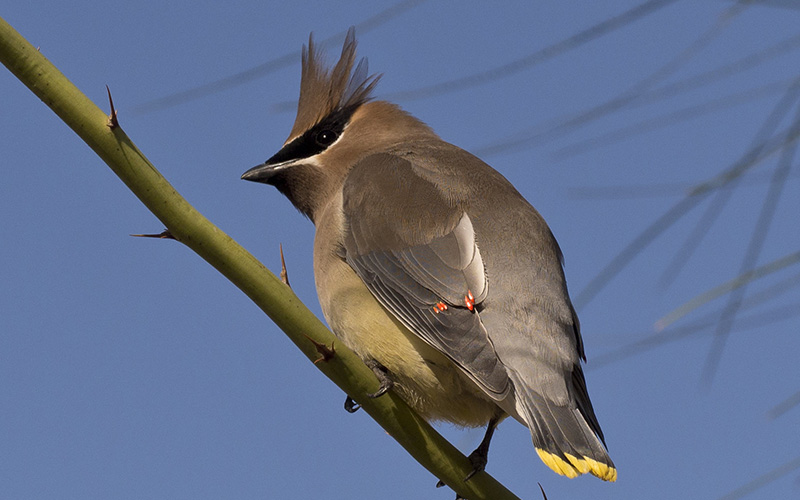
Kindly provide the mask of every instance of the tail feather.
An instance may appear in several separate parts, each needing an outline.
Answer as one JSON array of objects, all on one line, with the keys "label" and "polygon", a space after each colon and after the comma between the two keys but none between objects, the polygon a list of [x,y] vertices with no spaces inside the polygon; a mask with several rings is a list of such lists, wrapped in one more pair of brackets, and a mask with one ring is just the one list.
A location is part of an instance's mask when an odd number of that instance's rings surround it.
[{"label": "tail feather", "polygon": [[557,473],[573,478],[586,473],[590,473],[606,481],[616,481],[617,471],[605,448],[603,443],[592,427],[599,427],[587,421],[583,414],[573,402],[561,406],[555,402],[530,391],[526,391],[528,397],[523,398],[524,416],[528,423],[534,445],[541,460]]}]

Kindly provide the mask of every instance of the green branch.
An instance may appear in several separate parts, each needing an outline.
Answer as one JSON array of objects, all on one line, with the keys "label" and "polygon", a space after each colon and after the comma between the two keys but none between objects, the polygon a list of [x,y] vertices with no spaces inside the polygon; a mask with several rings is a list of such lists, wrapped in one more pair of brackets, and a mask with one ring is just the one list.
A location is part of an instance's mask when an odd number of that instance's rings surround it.
[{"label": "green branch", "polygon": [[193,250],[239,288],[275,322],[311,361],[321,358],[315,343],[335,347],[335,355],[326,361],[313,364],[346,393],[351,395],[363,408],[423,466],[467,499],[514,499],[518,498],[486,473],[479,473],[466,483],[462,480],[471,469],[470,461],[396,396],[390,393],[377,399],[369,399],[365,394],[376,390],[378,384],[372,372],[352,352],[339,342],[334,343],[335,337],[302,303],[293,292],[249,253],[192,207],[167,181],[134,145],[121,128],[111,126],[108,116],[85,96],[39,52],[0,17],[0,59],[7,68],[62,119],[82,139],[89,145],[154,215],[160,219],[173,237]]}]

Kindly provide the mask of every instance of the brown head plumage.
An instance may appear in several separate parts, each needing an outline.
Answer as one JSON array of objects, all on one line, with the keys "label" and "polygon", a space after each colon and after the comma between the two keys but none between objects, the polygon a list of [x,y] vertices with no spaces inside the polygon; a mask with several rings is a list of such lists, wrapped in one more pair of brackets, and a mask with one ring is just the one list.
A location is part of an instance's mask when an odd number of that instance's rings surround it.
[{"label": "brown head plumage", "polygon": [[352,70],[355,63],[357,42],[355,38],[355,30],[351,27],[347,32],[340,59],[331,71],[324,65],[324,54],[314,43],[313,34],[309,36],[308,46],[303,46],[301,86],[296,119],[286,144],[308,130],[335,111],[347,108],[355,108],[371,99],[371,94],[381,75],[368,75],[368,66],[366,57],[360,60],[354,71]]}]

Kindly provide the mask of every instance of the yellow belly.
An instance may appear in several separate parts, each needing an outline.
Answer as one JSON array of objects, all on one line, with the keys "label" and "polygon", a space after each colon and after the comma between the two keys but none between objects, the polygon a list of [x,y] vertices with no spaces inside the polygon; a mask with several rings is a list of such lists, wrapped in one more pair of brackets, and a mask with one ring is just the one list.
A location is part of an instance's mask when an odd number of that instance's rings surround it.
[{"label": "yellow belly", "polygon": [[447,421],[459,425],[473,427],[485,425],[499,408],[446,357],[407,329],[379,304],[350,266],[337,257],[320,262],[318,256],[315,270],[318,292],[323,312],[332,330],[344,343],[364,360],[374,359],[389,370],[389,376],[395,384],[393,389],[424,418],[431,421]]}]

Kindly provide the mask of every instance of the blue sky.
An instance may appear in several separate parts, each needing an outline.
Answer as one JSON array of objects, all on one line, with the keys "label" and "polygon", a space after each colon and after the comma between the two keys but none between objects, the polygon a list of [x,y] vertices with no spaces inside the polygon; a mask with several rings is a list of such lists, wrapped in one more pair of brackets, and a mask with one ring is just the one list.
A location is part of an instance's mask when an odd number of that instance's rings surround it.
[{"label": "blue sky", "polygon": [[[729,336],[714,335],[728,296],[706,304],[662,332],[663,343],[619,357],[655,334],[654,323],[684,302],[740,274],[749,246],[758,266],[800,250],[797,168],[790,172],[759,251],[751,243],[781,152],[752,167],[735,189],[714,191],[639,253],[591,300],[582,292],[612,259],[658,218],[684,199],[688,190],[734,165],[752,145],[788,128],[797,112],[797,98],[781,100],[800,68],[800,11],[788,2],[760,2],[736,11],[732,0],[674,1],[630,24],[530,65],[531,55],[638,5],[639,1],[493,3],[420,1],[382,24],[358,28],[359,52],[383,78],[377,90],[432,126],[446,140],[478,154],[512,181],[546,218],[564,251],[569,288],[578,302],[587,356],[586,381],[620,478],[616,484],[558,477],[538,461],[526,428],[507,420],[494,437],[487,470],[522,498],[540,498],[538,481],[551,498],[720,499],[773,470],[780,478],[740,498],[796,498],[800,489],[800,407],[791,405],[799,390],[800,269],[796,264],[749,285]],[[0,146],[4,167],[0,198],[0,498],[453,498],[363,412],[351,416],[342,409],[344,394],[318,372],[249,300],[201,259],[176,242],[130,238],[131,233],[159,232],[164,228],[76,135],[6,70],[0,71]],[[1,15],[100,106],[107,107],[105,84],[111,88],[122,127],[154,164],[191,203],[277,273],[282,242],[294,291],[319,315],[311,265],[312,226],[273,188],[240,181],[241,172],[273,155],[290,132],[299,80],[299,50],[311,31],[322,41],[391,7],[393,2],[158,2],[42,2],[7,4]],[[148,107],[154,100],[224,78],[288,55],[290,62],[257,78],[166,107]],[[420,98],[406,92],[480,73],[478,84]],[[479,443],[483,431],[444,427],[440,431],[467,453]],[[716,206],[720,211],[690,256],[680,249]],[[608,109],[608,102],[626,102],[622,110],[587,120],[587,111]],[[776,108],[784,113],[769,136],[758,134]],[[327,50],[332,62],[340,47],[338,40]]]}]

